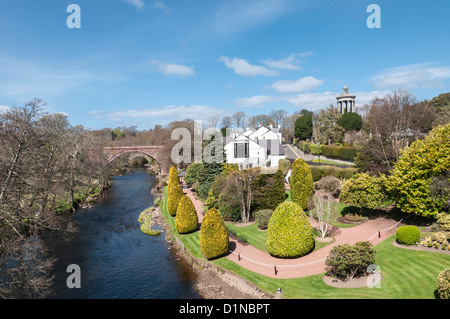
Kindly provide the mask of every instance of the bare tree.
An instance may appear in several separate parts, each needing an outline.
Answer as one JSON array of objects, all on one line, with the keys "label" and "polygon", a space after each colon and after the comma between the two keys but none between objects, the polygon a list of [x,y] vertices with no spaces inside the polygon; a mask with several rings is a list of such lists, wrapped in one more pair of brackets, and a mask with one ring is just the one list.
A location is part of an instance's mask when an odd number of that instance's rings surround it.
[{"label": "bare tree", "polygon": [[310,207],[309,211],[310,217],[314,219],[315,224],[315,228],[320,232],[322,240],[328,234],[333,222],[335,222],[339,215],[339,213],[336,207],[331,199],[329,199],[333,197],[330,195],[325,195],[326,199],[322,196],[318,196],[314,198],[312,202],[314,207]]},{"label": "bare tree", "polygon": [[244,112],[240,111],[238,111],[232,115],[232,121],[236,128],[243,128],[245,125],[246,117]]},{"label": "bare tree", "polygon": [[253,183],[257,176],[259,172],[257,169],[248,169],[246,170],[236,171],[231,173],[231,177],[236,187],[237,191],[237,196],[239,200],[241,208],[241,221],[244,223],[250,221],[251,214],[251,205],[253,198],[253,191],[252,189]]},{"label": "bare tree", "polygon": [[279,110],[272,110],[269,114],[270,117],[272,118],[274,126],[276,127],[280,127],[282,126],[285,119],[287,118],[288,114],[287,112],[281,109]]}]

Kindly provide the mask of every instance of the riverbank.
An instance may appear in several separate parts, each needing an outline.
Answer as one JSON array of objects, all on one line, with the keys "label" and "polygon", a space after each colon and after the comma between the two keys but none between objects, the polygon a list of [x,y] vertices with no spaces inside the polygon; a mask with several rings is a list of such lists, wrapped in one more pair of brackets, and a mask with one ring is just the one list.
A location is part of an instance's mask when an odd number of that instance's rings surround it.
[{"label": "riverbank", "polygon": [[[207,261],[192,256],[173,232],[171,227],[161,211],[159,206],[157,210],[159,216],[156,217],[159,225],[163,228],[163,232],[171,250],[175,253],[177,259],[182,260],[188,264],[196,276],[194,287],[204,299],[273,299],[274,297],[268,294],[243,278],[228,270],[222,268]],[[163,189],[158,190],[158,198],[163,199]]]}]

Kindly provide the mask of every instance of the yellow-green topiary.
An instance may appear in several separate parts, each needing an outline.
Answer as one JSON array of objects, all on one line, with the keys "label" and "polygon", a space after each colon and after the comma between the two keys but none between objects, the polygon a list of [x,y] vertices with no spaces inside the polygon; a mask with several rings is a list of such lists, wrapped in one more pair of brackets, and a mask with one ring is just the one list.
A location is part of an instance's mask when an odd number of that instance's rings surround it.
[{"label": "yellow-green topiary", "polygon": [[437,291],[441,299],[450,299],[450,268],[448,268],[444,270],[438,275],[437,282]]},{"label": "yellow-green topiary", "polygon": [[299,205],[293,202],[286,201],[278,206],[273,213],[270,219],[267,232],[266,246],[268,251],[272,256],[286,258],[300,257],[310,252],[314,247],[315,243],[313,234],[313,230],[305,213]]},{"label": "yellow-green topiary", "polygon": [[302,209],[306,209],[308,206],[308,199],[312,196],[313,188],[313,179],[311,171],[308,164],[300,158],[298,158],[293,162],[291,169],[290,184],[290,188],[291,198],[293,202],[299,205]]},{"label": "yellow-green topiary", "polygon": [[207,259],[213,259],[221,256],[227,253],[229,249],[229,239],[227,230],[224,222],[221,215],[215,208],[211,208],[211,209],[207,211],[204,217],[201,225],[200,236],[200,247],[203,254]]},{"label": "yellow-green topiary", "polygon": [[191,200],[187,195],[183,195],[181,201],[179,202],[176,214],[175,225],[177,230],[180,234],[184,234],[189,233],[195,231],[198,227],[198,218],[196,210],[194,205]]},{"label": "yellow-green topiary", "polygon": [[176,216],[177,208],[179,203],[181,199],[184,194],[182,190],[178,179],[177,172],[176,168],[173,165],[170,169],[169,173],[168,186],[168,194],[167,192],[168,200],[168,210],[169,214],[173,217]]}]

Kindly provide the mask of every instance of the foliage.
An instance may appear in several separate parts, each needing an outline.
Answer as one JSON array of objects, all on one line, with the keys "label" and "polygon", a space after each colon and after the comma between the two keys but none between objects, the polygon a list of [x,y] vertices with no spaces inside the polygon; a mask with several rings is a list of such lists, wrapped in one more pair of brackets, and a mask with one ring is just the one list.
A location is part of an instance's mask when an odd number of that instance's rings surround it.
[{"label": "foliage", "polygon": [[362,118],[359,114],[352,112],[348,112],[344,114],[338,119],[337,124],[344,128],[347,133],[347,131],[356,130],[361,130],[362,126]]},{"label": "foliage", "polygon": [[341,168],[334,166],[328,166],[325,165],[321,166],[310,166],[311,172],[313,177],[313,181],[317,182],[318,181],[322,178],[326,176],[334,176],[338,178],[339,179],[348,179],[352,177],[353,175],[357,173],[357,169],[352,167],[346,168]]},{"label": "foliage", "polygon": [[186,184],[191,185],[195,183],[198,179],[198,175],[197,177],[198,172],[202,166],[202,163],[192,163],[187,167],[185,176],[184,177],[184,182],[185,180]]},{"label": "foliage", "polygon": [[281,203],[285,200],[285,185],[283,172],[279,169],[273,174],[258,174],[253,182],[253,186],[252,211],[256,211],[264,209],[268,209],[273,210]]},{"label": "foliage", "polygon": [[439,126],[432,130],[428,136],[421,140],[416,141],[409,147],[404,150],[396,163],[391,176],[387,179],[386,186],[396,204],[403,212],[415,214],[426,217],[434,217],[443,210],[450,195],[448,193],[440,199],[431,195],[430,186],[434,177],[446,174],[450,169],[450,123],[445,126]]},{"label": "foliage", "polygon": [[214,180],[217,175],[221,174],[224,169],[223,163],[209,163],[203,162],[201,167],[199,169],[197,175],[198,180],[199,184],[198,191],[198,196],[203,199],[207,197],[210,188]]},{"label": "foliage", "polygon": [[291,197],[293,202],[298,204],[302,209],[306,209],[307,207],[308,200],[311,196],[313,191],[313,180],[311,171],[308,165],[305,161],[298,157],[294,162],[291,169],[290,183]]},{"label": "foliage", "polygon": [[179,203],[176,214],[176,219],[175,223],[177,231],[181,234],[184,234],[192,232],[196,230],[198,226],[198,218],[196,210],[194,205],[191,200],[187,195],[183,195]]},{"label": "foliage", "polygon": [[172,217],[176,215],[178,205],[184,193],[183,192],[177,176],[177,171],[176,169],[173,165],[170,169],[169,173],[168,186],[168,209],[169,213]]},{"label": "foliage", "polygon": [[322,178],[317,182],[314,185],[315,189],[321,190],[325,192],[334,196],[338,196],[341,188],[341,180],[334,176],[329,175],[331,176],[326,176]]},{"label": "foliage", "polygon": [[285,175],[286,175],[290,169],[291,167],[290,161],[286,159],[280,159],[278,165],[278,166],[282,171],[284,176]]},{"label": "foliage", "polygon": [[408,226],[402,226],[397,229],[396,234],[397,238],[397,242],[404,245],[413,245],[419,242],[421,237],[421,235],[420,231],[416,226],[410,225]]},{"label": "foliage", "polygon": [[157,229],[153,220],[152,219],[152,211],[156,208],[152,207],[150,207],[140,213],[138,220],[139,223],[141,223],[140,229],[143,233],[154,236],[161,234],[161,230]]},{"label": "foliage", "polygon": [[339,196],[340,202],[350,204],[361,209],[374,209],[380,206],[387,200],[387,196],[385,194],[383,179],[381,178],[370,176],[367,172],[362,174],[356,174],[351,178],[345,181],[343,185]]},{"label": "foliage", "polygon": [[305,141],[298,142],[298,147],[304,152],[308,154],[319,155],[323,155],[329,158],[342,159],[340,160],[354,161],[360,151],[359,147],[348,146],[326,145],[321,144],[320,146],[314,143],[310,143]]},{"label": "foliage", "polygon": [[312,115],[308,114],[298,117],[295,122],[295,137],[299,138],[301,140],[305,140],[311,138],[311,137],[313,133],[313,128]]},{"label": "foliage", "polygon": [[336,277],[342,280],[350,280],[356,277],[362,276],[366,273],[368,266],[375,263],[375,255],[376,253],[372,248],[371,243],[367,242],[358,242],[352,246],[348,244],[339,245],[332,248],[328,257],[326,260],[326,275]]},{"label": "foliage", "polygon": [[325,109],[321,109],[318,114],[314,114],[314,132],[313,136],[315,141],[320,141],[321,144],[326,144],[331,145],[337,143],[339,143],[343,141],[345,131],[337,122],[341,115],[337,107],[331,105]]},{"label": "foliage", "polygon": [[300,206],[293,202],[284,202],[277,207],[273,213],[270,219],[267,232],[267,250],[272,256],[286,258],[290,258],[302,256],[310,252],[314,247],[314,238],[312,228],[306,215]]},{"label": "foliage", "polygon": [[436,219],[437,223],[438,223],[442,230],[446,231],[450,231],[450,214],[446,213],[439,213],[438,215],[437,213]]},{"label": "foliage", "polygon": [[437,282],[437,291],[441,299],[450,299],[450,268],[448,268],[444,270],[438,275]]},{"label": "foliage", "polygon": [[200,247],[202,252],[207,259],[213,259],[223,255],[228,252],[229,244],[229,239],[227,230],[224,222],[219,212],[215,208],[211,208],[213,209],[208,210],[205,215],[201,224],[200,239]]},{"label": "foliage", "polygon": [[255,212],[255,220],[258,225],[259,228],[264,230],[267,229],[270,219],[273,213],[273,210],[268,209],[265,209]]}]

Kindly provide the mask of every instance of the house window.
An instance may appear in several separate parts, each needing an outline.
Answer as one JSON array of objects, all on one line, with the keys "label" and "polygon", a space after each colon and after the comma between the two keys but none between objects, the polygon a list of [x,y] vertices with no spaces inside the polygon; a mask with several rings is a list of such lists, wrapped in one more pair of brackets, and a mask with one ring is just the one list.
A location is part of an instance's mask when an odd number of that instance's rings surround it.
[{"label": "house window", "polygon": [[249,158],[249,144],[247,143],[235,143],[234,146],[234,158]]}]

